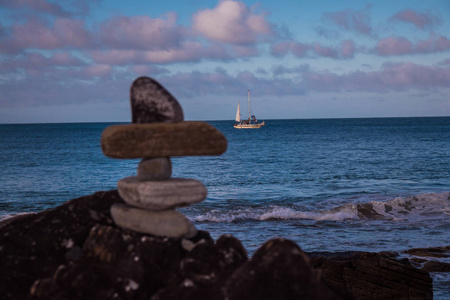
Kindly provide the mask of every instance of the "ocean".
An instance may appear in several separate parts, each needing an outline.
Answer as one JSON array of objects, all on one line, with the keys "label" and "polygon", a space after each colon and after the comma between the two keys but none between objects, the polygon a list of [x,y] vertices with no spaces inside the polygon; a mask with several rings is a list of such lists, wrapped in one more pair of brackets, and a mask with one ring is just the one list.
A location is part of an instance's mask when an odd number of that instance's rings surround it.
[{"label": "ocean", "polygon": [[[209,122],[223,133],[228,141],[228,151],[221,156],[172,158],[174,177],[199,179],[209,189],[205,202],[179,209],[192,220],[198,229],[209,231],[214,239],[225,233],[232,234],[243,242],[250,255],[265,241],[274,237],[282,237],[294,240],[304,251],[402,251],[412,248],[450,246],[450,117],[427,118],[314,119],[308,120],[266,120],[266,126],[260,129],[233,129],[233,121],[213,121]],[[122,160],[107,158],[101,153],[100,140],[102,130],[113,123],[69,123],[65,124],[40,124],[0,125],[0,220],[19,214],[40,211],[57,206],[71,199],[103,190],[115,189],[117,181],[125,177],[135,175],[139,160]],[[433,273],[435,299],[450,298],[450,273]]]}]

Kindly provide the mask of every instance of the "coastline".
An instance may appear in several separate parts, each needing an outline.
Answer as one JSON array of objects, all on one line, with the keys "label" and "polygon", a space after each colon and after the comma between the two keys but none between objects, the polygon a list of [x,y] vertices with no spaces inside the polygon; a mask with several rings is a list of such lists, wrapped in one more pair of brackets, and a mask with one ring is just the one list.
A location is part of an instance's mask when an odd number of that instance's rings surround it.
[{"label": "coastline", "polygon": [[[0,251],[4,270],[0,290],[7,299],[27,298],[40,299],[65,299],[69,293],[71,299],[87,299],[110,293],[119,295],[124,299],[139,299],[152,296],[156,299],[168,299],[176,295],[182,299],[193,299],[201,295],[219,297],[226,290],[230,299],[249,299],[257,297],[254,288],[274,292],[280,289],[280,284],[306,277],[321,273],[322,277],[317,277],[313,284],[302,283],[313,287],[307,291],[319,299],[346,299],[352,295],[357,299],[378,291],[395,296],[404,292],[411,296],[433,299],[432,281],[428,271],[418,269],[433,261],[427,267],[433,271],[449,272],[448,263],[436,263],[438,257],[446,259],[450,256],[450,246],[444,245],[429,249],[406,249],[404,253],[385,252],[381,253],[360,252],[326,253],[304,253],[300,247],[291,241],[280,238],[266,241],[250,259],[240,241],[228,234],[214,241],[207,232],[201,231],[193,238],[180,240],[154,237],[127,231],[116,227],[111,220],[109,209],[112,204],[122,202],[115,189],[71,200],[57,207],[34,214],[20,215],[0,222]],[[148,289],[142,281],[150,270],[158,283]],[[282,295],[276,295],[280,300],[296,295],[295,288]],[[259,280],[249,281],[250,272],[256,272]],[[277,281],[275,272],[282,272],[282,282]],[[261,267],[269,262],[273,265],[268,270]],[[86,289],[94,289],[90,296],[86,296]],[[402,277],[387,279],[394,273]],[[383,282],[376,282],[381,275],[385,277]],[[265,281],[260,278],[272,278]],[[409,283],[415,285],[406,288]],[[180,269],[181,260],[184,266]]]}]

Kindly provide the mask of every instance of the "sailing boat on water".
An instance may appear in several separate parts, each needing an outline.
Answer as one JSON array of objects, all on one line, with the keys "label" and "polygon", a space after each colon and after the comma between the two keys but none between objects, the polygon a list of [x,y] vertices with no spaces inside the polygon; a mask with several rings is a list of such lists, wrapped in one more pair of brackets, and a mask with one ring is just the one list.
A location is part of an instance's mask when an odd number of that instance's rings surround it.
[{"label": "sailing boat on water", "polygon": [[249,110],[248,108],[249,115],[247,120],[241,120],[240,109],[240,105],[238,100],[238,104],[235,121],[238,122],[234,124],[234,128],[243,129],[253,129],[260,128],[265,125],[265,121],[258,123],[257,119],[256,119],[255,115],[251,115],[250,100],[250,93],[248,89],[248,102]]}]

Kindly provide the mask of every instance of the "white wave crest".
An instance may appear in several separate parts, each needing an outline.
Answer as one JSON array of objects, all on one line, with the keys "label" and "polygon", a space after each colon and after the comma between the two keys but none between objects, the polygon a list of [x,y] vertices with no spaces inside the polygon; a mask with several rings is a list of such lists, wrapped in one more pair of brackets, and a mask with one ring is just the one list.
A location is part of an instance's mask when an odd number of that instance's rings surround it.
[{"label": "white wave crest", "polygon": [[331,221],[342,221],[355,219],[374,220],[383,220],[398,221],[402,220],[415,221],[431,218],[448,218],[450,215],[450,194],[448,192],[439,194],[434,193],[422,194],[416,196],[403,198],[398,197],[387,201],[373,201],[362,203],[348,203],[329,210],[315,211],[308,211],[296,210],[295,207],[272,206],[268,207],[248,207],[225,211],[223,210],[213,210],[209,212],[195,216],[192,220],[198,222],[233,222],[241,220],[254,220],[258,221],[275,220],[289,220],[304,219],[320,221],[330,220]]}]

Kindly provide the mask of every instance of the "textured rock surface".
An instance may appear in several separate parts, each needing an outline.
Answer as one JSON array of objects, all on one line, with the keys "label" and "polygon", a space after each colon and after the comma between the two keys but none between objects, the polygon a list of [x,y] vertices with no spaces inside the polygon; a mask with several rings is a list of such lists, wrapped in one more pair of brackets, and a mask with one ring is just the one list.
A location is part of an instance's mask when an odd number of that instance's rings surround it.
[{"label": "textured rock surface", "polygon": [[444,246],[440,247],[420,248],[410,249],[403,252],[411,257],[410,259],[414,264],[417,267],[427,272],[450,272],[450,246]]},{"label": "textured rock surface", "polygon": [[163,158],[146,158],[142,159],[138,166],[137,171],[137,177],[142,180],[147,180],[151,181],[156,180],[165,180],[170,178],[172,173],[172,166],[170,158],[165,157]]},{"label": "textured rock surface", "polygon": [[200,202],[206,198],[207,193],[207,189],[200,181],[192,179],[177,178],[173,178],[163,181],[143,181],[138,177],[127,177],[119,181],[117,185],[119,193],[122,198],[127,203],[131,205],[152,210],[164,210],[170,208],[189,205]]},{"label": "textured rock surface", "polygon": [[417,269],[412,266],[407,259],[398,260],[393,258],[385,253],[349,252],[343,253],[310,253],[311,263],[315,269],[321,270],[322,278],[330,285],[336,287],[346,289],[358,299],[433,299],[432,286],[432,280],[428,273]]},{"label": "textured rock surface", "polygon": [[[309,253],[310,263],[298,246],[288,240],[277,239],[266,242],[249,261],[246,252],[240,241],[229,235],[221,236],[215,244],[207,232],[199,231],[195,237],[179,239],[157,237],[126,230],[114,225],[110,215],[110,206],[116,203],[123,203],[116,191],[110,191],[72,200],[56,208],[35,214],[19,216],[0,223],[0,294],[2,299],[166,299],[298,299],[353,299],[345,290],[354,294],[357,299],[429,299],[432,294],[431,280],[427,272],[412,268],[406,260],[397,260],[392,253]],[[320,269],[321,274],[313,270],[311,266]]]},{"label": "textured rock surface", "polygon": [[403,252],[410,255],[411,255],[423,257],[446,258],[450,258],[450,246],[444,246],[442,247],[418,248],[412,249],[410,249]]},{"label": "textured rock surface", "polygon": [[132,84],[130,91],[130,102],[132,110],[132,123],[148,123],[171,122],[179,122],[183,121],[183,112],[181,107],[178,102],[166,89],[153,79],[146,77],[138,77]]},{"label": "textured rock surface", "polygon": [[179,238],[184,237],[193,237],[196,233],[196,228],[183,214],[175,210],[153,211],[137,208],[124,204],[116,204],[111,207],[111,215],[115,224],[123,228],[142,233],[163,237]]},{"label": "textured rock surface", "polygon": [[0,273],[0,293],[3,299],[26,299],[32,284],[38,278],[49,277],[54,273],[58,266],[68,261],[80,259],[81,250],[86,239],[89,235],[91,228],[96,224],[113,225],[109,210],[111,205],[122,201],[116,191],[111,192],[99,192],[92,195],[72,200],[59,207],[36,214],[30,214],[6,220],[0,224],[0,263],[2,271]]},{"label": "textured rock surface", "polygon": [[103,132],[101,138],[101,145],[103,153],[108,157],[125,159],[140,158],[183,156],[212,155],[219,155],[225,152],[227,148],[227,141],[224,135],[218,130],[210,124],[203,122],[180,122],[178,123],[138,124],[120,125],[109,126]]},{"label": "textured rock surface", "polygon": [[238,269],[225,284],[222,290],[224,299],[320,299],[352,299],[351,295],[346,294],[339,295],[330,290],[327,285],[323,283],[318,273],[311,268],[308,257],[305,254],[296,244],[288,240],[282,239],[274,239],[268,241],[257,250],[252,259]]}]

